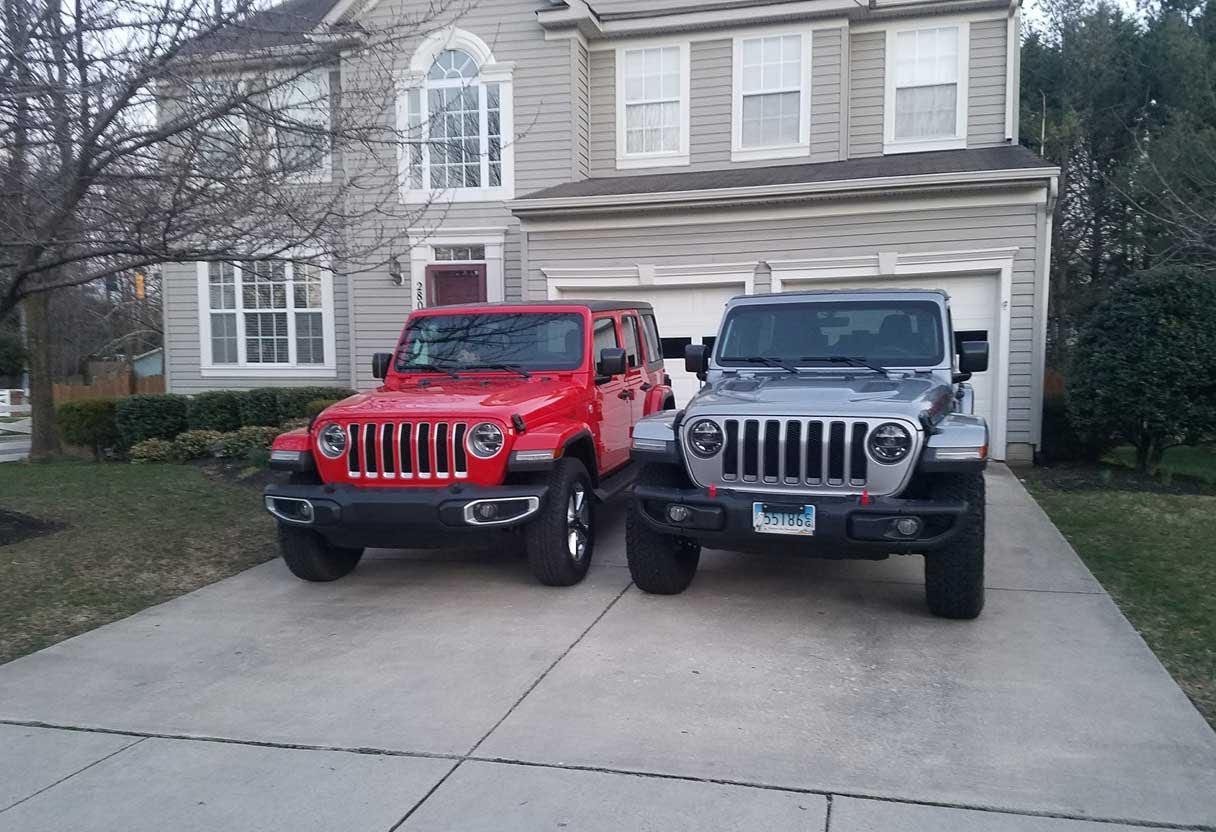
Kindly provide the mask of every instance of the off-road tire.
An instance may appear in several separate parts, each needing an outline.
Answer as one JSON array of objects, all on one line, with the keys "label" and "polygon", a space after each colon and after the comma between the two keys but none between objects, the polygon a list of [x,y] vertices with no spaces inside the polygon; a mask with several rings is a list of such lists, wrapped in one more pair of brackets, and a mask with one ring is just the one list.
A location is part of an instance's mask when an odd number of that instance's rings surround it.
[{"label": "off-road tire", "polygon": [[[547,586],[571,586],[580,582],[586,575],[593,555],[595,538],[595,499],[590,476],[583,462],[573,457],[566,457],[558,460],[550,473],[546,498],[539,512],[525,528],[527,554],[531,571],[538,581]],[[572,498],[578,489],[582,491],[586,512],[584,521],[585,547],[581,557],[572,554],[570,541],[571,521],[568,515]]]},{"label": "off-road tire", "polygon": [[[650,594],[672,595],[681,593],[691,584],[698,568],[701,546],[696,540],[661,533],[652,529],[640,515],[641,509],[637,499],[633,497],[629,505],[626,518],[626,551],[628,564],[633,581],[641,589]],[[684,472],[672,466],[660,465],[647,465],[639,473],[636,484],[660,487],[688,487]]]},{"label": "off-road tire", "polygon": [[936,475],[928,482],[931,498],[946,501],[966,501],[968,510],[958,519],[962,526],[957,535],[944,547],[926,553],[924,557],[926,602],[930,611],[936,616],[953,619],[975,619],[984,608],[985,512],[985,485],[982,473],[964,474]]},{"label": "off-road tire", "polygon": [[286,565],[295,576],[301,579],[314,582],[334,581],[350,573],[358,564],[364,552],[362,548],[337,547],[329,543],[318,532],[280,524],[278,531],[280,550]]}]

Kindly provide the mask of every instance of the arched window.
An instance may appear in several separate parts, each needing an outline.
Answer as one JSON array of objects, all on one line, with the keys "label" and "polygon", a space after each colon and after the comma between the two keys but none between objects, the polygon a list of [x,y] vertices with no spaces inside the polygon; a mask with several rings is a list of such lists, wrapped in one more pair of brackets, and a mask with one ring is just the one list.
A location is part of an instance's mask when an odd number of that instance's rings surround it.
[{"label": "arched window", "polygon": [[414,202],[439,190],[455,200],[506,199],[512,196],[511,148],[509,139],[511,67],[493,63],[488,49],[477,37],[456,30],[445,33],[441,40],[433,36],[425,41],[411,63],[412,85],[404,92],[401,116],[405,130],[403,157],[404,196]]}]

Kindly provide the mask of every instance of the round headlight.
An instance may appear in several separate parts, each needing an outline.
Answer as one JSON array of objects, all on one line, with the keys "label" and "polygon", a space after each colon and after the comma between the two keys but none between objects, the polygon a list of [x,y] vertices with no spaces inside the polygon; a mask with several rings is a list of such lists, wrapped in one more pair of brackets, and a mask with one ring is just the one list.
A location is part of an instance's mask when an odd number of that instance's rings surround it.
[{"label": "round headlight", "polygon": [[867,446],[871,457],[879,463],[888,464],[894,464],[904,459],[912,450],[912,437],[909,431],[901,425],[893,423],[885,423],[875,428],[870,434],[867,440]]},{"label": "round headlight", "polygon": [[342,456],[346,450],[348,437],[345,429],[338,425],[330,423],[320,433],[318,439],[319,448],[326,457],[336,459]]},{"label": "round headlight", "polygon": [[688,434],[690,447],[696,455],[706,458],[714,456],[721,450],[724,441],[721,429],[714,421],[703,419],[692,424]]},{"label": "round headlight", "polygon": [[469,433],[468,443],[469,449],[475,456],[485,459],[493,457],[502,450],[504,443],[504,433],[497,425],[490,423],[478,423]]}]

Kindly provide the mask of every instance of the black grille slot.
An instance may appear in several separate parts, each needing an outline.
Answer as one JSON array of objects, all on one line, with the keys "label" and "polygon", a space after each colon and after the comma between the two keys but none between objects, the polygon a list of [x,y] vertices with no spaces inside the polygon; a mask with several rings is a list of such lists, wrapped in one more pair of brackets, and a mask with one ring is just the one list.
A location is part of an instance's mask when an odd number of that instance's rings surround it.
[{"label": "black grille slot", "polygon": [[850,483],[864,483],[867,478],[867,456],[865,448],[865,441],[868,429],[865,422],[857,422],[853,424],[850,453]]},{"label": "black grille slot", "polygon": [[789,482],[797,482],[800,478],[800,467],[802,426],[801,422],[792,421],[787,424],[787,431],[784,449],[785,473],[785,480]]},{"label": "black grille slot", "polygon": [[428,423],[421,423],[416,426],[417,432],[417,469],[420,476],[429,476],[431,471],[430,426]]},{"label": "black grille slot", "polygon": [[436,476],[446,476],[449,472],[449,454],[448,439],[449,431],[447,423],[438,423],[435,427],[436,471]]},{"label": "black grille slot", "polygon": [[822,441],[823,425],[820,421],[812,421],[807,424],[806,479],[813,481],[820,481],[823,476],[823,445]]},{"label": "black grille slot", "polygon": [[830,426],[828,473],[829,481],[843,481],[844,477],[845,453],[845,439],[846,427],[844,422],[832,422]]},{"label": "black grille slot", "polygon": [[391,424],[384,424],[381,430],[381,438],[380,445],[382,453],[382,470],[386,476],[395,476],[396,472],[396,467],[393,437],[394,426]]},{"label": "black grille slot", "polygon": [[401,469],[402,476],[414,474],[413,465],[412,426],[408,423],[404,423],[400,425],[398,442],[400,451]]},{"label": "black grille slot", "polygon": [[352,424],[348,426],[348,446],[347,453],[348,471],[352,474],[358,474],[360,471],[359,458],[360,460],[360,439],[361,433],[359,424]]},{"label": "black grille slot", "polygon": [[759,451],[759,423],[755,420],[747,420],[744,424],[743,453],[743,477],[755,479],[758,475]]},{"label": "black grille slot", "polygon": [[723,474],[725,478],[733,479],[738,476],[738,451],[739,447],[738,438],[738,421],[729,419],[725,424],[725,443],[723,461]]},{"label": "black grille slot", "polygon": [[467,451],[465,445],[465,437],[467,430],[467,425],[463,423],[459,423],[454,426],[453,446],[454,460],[454,466],[457,473],[462,473],[467,471]]},{"label": "black grille slot", "polygon": [[780,423],[774,419],[765,422],[764,441],[764,453],[763,476],[766,481],[775,482],[779,479],[779,471],[780,449],[779,445],[780,437]]},{"label": "black grille slot", "polygon": [[376,426],[373,424],[366,424],[364,432],[364,447],[365,475],[370,476],[376,475],[378,471],[378,463],[376,451]]}]

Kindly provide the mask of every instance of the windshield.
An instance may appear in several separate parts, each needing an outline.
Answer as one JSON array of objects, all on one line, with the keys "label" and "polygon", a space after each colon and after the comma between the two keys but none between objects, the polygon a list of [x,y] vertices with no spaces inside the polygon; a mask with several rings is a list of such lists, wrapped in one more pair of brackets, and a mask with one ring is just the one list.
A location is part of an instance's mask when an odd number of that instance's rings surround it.
[{"label": "windshield", "polygon": [[943,330],[939,305],[930,301],[865,300],[861,301],[821,301],[740,306],[729,312],[717,345],[717,363],[726,366],[764,365],[766,359],[804,366],[844,366],[842,359],[855,359],[881,367],[936,366],[943,360]]},{"label": "windshield", "polygon": [[396,363],[397,372],[426,371],[448,372],[452,370],[471,369],[572,370],[581,366],[583,359],[583,318],[577,313],[496,313],[433,315],[416,318],[407,327]]}]

